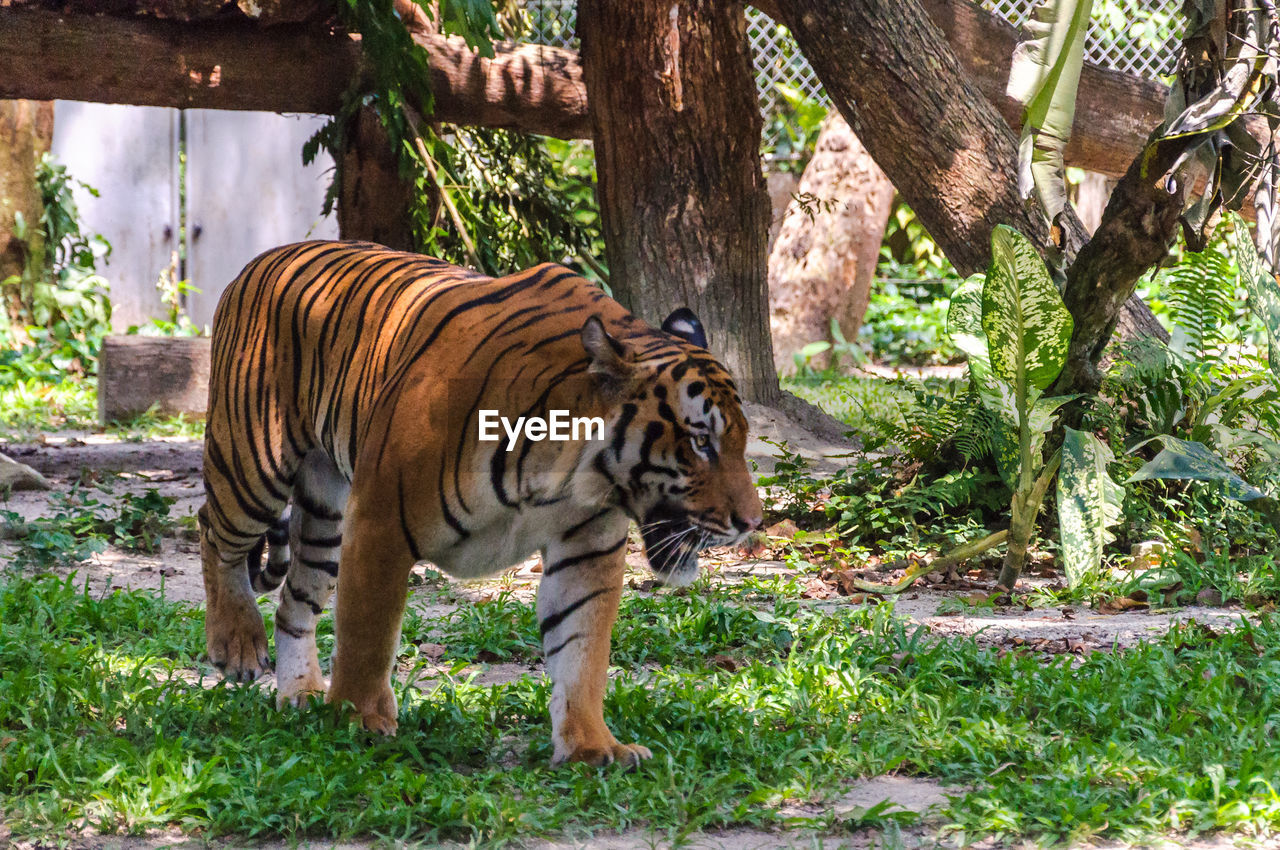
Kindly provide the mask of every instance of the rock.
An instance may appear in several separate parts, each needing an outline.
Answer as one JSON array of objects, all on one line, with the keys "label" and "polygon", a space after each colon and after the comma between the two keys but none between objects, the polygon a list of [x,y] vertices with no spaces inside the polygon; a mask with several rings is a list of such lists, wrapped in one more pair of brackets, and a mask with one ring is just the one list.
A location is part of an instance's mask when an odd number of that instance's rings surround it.
[{"label": "rock", "polygon": [[38,472],[29,466],[14,460],[0,453],[0,490],[51,490],[51,484]]},{"label": "rock", "polygon": [[1196,598],[1196,603],[1202,605],[1214,607],[1220,607],[1223,603],[1223,596],[1219,590],[1212,588],[1204,588],[1197,593]]},{"label": "rock", "polygon": [[1154,558],[1158,559],[1169,550],[1164,540],[1143,540],[1142,543],[1134,543],[1129,549],[1129,554],[1136,558]]}]

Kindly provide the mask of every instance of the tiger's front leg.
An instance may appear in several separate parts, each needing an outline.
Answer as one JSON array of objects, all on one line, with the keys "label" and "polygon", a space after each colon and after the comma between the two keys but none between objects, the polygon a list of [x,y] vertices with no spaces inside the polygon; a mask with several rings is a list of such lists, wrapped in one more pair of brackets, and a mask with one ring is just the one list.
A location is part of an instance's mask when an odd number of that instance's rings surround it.
[{"label": "tiger's front leg", "polygon": [[561,536],[544,552],[544,569],[536,603],[547,669],[552,685],[550,704],[553,745],[552,765],[576,760],[600,766],[618,761],[632,768],[653,755],[644,745],[619,743],[605,723],[603,715],[612,628],[617,616],[625,567],[626,538],[630,520],[620,511],[609,511]]}]

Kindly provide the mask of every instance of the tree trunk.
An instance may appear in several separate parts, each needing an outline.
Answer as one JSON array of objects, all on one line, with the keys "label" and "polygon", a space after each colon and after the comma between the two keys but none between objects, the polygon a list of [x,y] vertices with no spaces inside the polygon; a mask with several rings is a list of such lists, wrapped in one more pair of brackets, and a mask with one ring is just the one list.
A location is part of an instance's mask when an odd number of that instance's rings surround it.
[{"label": "tree trunk", "polygon": [[347,129],[345,149],[342,153],[338,175],[339,183],[337,214],[340,234],[343,239],[357,239],[379,243],[398,250],[413,251],[417,249],[413,235],[413,187],[411,182],[401,176],[397,158],[375,111],[369,107],[362,107]]},{"label": "tree trunk", "polygon": [[[811,160],[804,173],[769,258],[769,296],[775,364],[780,371],[793,371],[795,353],[811,342],[831,339],[830,320],[835,317],[846,340],[855,339],[865,314],[895,189],[838,113],[833,111],[824,122]],[[817,365],[825,365],[827,358],[823,355]]]},{"label": "tree trunk", "polygon": [[759,146],[762,125],[750,60],[743,6],[718,0],[691,0],[675,4],[653,0],[582,0],[578,12],[578,29],[597,160],[599,198],[613,293],[620,302],[651,323],[659,323],[673,309],[686,305],[697,313],[708,331],[712,350],[734,375],[745,398],[766,403],[776,402],[780,393],[772,359],[765,274],[769,201],[760,165]]},{"label": "tree trunk", "polygon": [[[53,103],[23,100],[0,101],[0,282],[23,272],[30,247],[39,249],[42,238],[39,231],[43,205],[40,191],[36,179],[36,167],[42,155],[50,150],[53,124]],[[13,233],[17,214],[25,219],[33,246],[17,238]],[[6,297],[6,306],[12,318],[17,318],[15,310],[21,313],[20,305]]]},{"label": "tree trunk", "polygon": [[[989,261],[989,236],[995,224],[1009,224],[1028,236],[1050,262],[1067,269],[1088,237],[1070,208],[1061,217],[1063,232],[1051,235],[1040,211],[1017,196],[1017,138],[968,75],[918,0],[795,0],[785,8],[785,20],[835,105],[962,275],[984,270]],[[1131,295],[1122,278],[1132,270],[1129,262],[1088,295],[1122,311],[1121,323],[1145,335],[1168,338],[1145,304]],[[1073,342],[1072,358],[1101,356],[1101,349],[1092,344],[1100,337],[1105,346],[1115,322],[1086,335],[1090,344]],[[1070,361],[1065,372],[1091,379],[1094,360],[1086,364]],[[1081,283],[1064,294],[1071,309],[1073,295],[1085,296]]]}]

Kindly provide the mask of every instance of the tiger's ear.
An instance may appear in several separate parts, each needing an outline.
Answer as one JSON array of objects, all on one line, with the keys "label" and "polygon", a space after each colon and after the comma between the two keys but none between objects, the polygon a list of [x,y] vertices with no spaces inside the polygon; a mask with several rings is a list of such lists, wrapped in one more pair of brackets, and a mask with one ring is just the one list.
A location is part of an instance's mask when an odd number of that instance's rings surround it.
[{"label": "tiger's ear", "polygon": [[662,324],[661,330],[667,333],[681,338],[704,349],[708,347],[708,342],[704,327],[694,312],[685,306],[671,313]]},{"label": "tiger's ear", "polygon": [[582,344],[590,359],[589,374],[593,377],[602,393],[611,400],[620,400],[630,387],[635,375],[633,351],[607,332],[599,317],[592,316],[586,320],[581,332]]}]

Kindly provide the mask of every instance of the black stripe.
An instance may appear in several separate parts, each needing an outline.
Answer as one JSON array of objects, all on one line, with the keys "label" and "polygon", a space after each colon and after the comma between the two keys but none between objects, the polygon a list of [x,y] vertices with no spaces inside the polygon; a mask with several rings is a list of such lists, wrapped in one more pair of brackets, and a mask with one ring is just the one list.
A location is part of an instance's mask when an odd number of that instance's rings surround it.
[{"label": "black stripe", "polygon": [[579,638],[582,634],[575,632],[564,640],[559,644],[544,653],[544,657],[547,661],[554,656],[567,646],[571,642]]},{"label": "black stripe", "polygon": [[285,586],[291,597],[295,600],[308,606],[316,616],[321,615],[323,608],[296,588],[290,579],[286,581]]},{"label": "black stripe", "polygon": [[301,538],[300,543],[304,545],[321,548],[335,548],[340,547],[344,536],[340,532],[339,534],[327,537],[317,538],[311,538],[305,537]]},{"label": "black stripe", "polygon": [[414,536],[408,526],[405,511],[404,486],[403,474],[398,478],[398,504],[399,520],[403,535],[410,552],[415,562],[422,560],[422,556]]},{"label": "black stripe", "polygon": [[544,567],[543,576],[544,578],[560,571],[587,561],[616,553],[628,541],[625,536],[615,544],[604,549],[587,552],[554,562]]},{"label": "black stripe", "polygon": [[278,631],[282,631],[289,636],[296,639],[302,639],[309,633],[305,630],[297,628],[293,626],[277,613],[275,621],[275,627]]},{"label": "black stripe", "polygon": [[627,429],[638,411],[637,405],[628,403],[623,406],[623,410],[615,427],[612,443],[612,447],[616,459],[620,459],[622,451],[627,435]]},{"label": "black stripe", "polygon": [[591,600],[607,592],[610,588],[602,587],[586,595],[561,611],[544,618],[540,623],[540,634],[543,638],[550,631],[557,627],[569,616]]},{"label": "black stripe", "polygon": [[314,560],[300,557],[299,561],[305,566],[325,573],[332,577],[337,578],[339,567],[338,561],[326,560]]},{"label": "black stripe", "polygon": [[569,540],[586,527],[613,510],[612,506],[602,508],[586,519],[581,522],[576,524],[561,534],[561,540]]},{"label": "black stripe", "polygon": [[344,515],[340,510],[336,511],[321,503],[312,500],[308,494],[300,489],[294,492],[294,503],[310,515],[319,519],[330,521],[341,521]]}]

